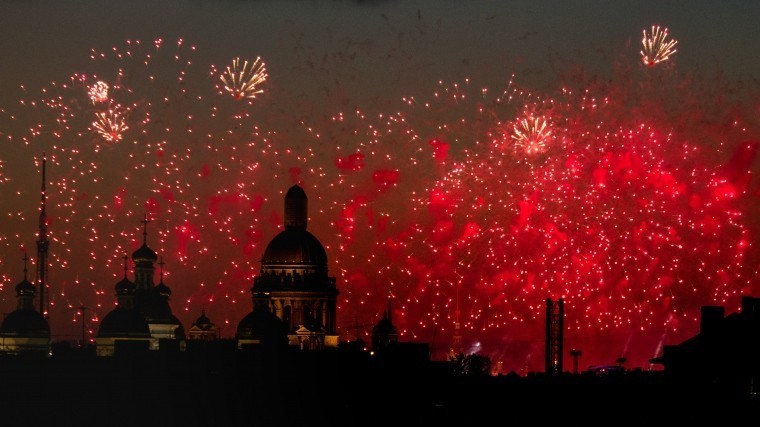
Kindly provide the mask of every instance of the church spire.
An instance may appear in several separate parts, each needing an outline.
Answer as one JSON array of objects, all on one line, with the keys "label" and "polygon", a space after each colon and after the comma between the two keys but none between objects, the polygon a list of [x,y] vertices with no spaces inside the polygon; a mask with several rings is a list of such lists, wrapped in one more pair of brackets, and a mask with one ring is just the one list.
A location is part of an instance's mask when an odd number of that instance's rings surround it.
[{"label": "church spire", "polygon": [[158,259],[156,254],[147,244],[147,224],[152,221],[147,219],[147,212],[142,220],[143,226],[143,244],[131,255],[134,262],[135,284],[137,290],[148,290],[152,289],[154,285],[153,280],[153,276],[155,268],[154,264]]},{"label": "church spire", "polygon": [[128,268],[128,264],[129,256],[125,254],[123,258],[124,260],[124,269],[123,267],[124,273],[124,279],[128,278],[127,277]]},{"label": "church spire", "polygon": [[29,259],[26,252],[24,252],[24,257],[22,258],[24,262],[24,270],[23,268],[24,276],[23,274],[24,280],[23,278],[24,281],[28,280],[28,270],[27,266],[28,260]]},{"label": "church spire", "polygon": [[43,316],[47,318],[49,313],[49,302],[47,278],[48,260],[48,252],[49,242],[47,238],[46,190],[46,156],[43,151],[42,162],[42,172],[41,195],[39,222],[39,227],[37,243],[37,258],[38,260],[36,272],[36,283],[39,294],[39,311]]},{"label": "church spire", "polygon": [[163,262],[163,258],[161,255],[159,262],[158,262],[160,269],[160,278],[159,283],[163,283],[163,278],[164,274],[163,267],[165,263]]},{"label": "church spire", "polygon": [[143,245],[147,246],[147,224],[152,221],[147,219],[147,212],[144,213],[144,218],[141,222],[143,223]]}]

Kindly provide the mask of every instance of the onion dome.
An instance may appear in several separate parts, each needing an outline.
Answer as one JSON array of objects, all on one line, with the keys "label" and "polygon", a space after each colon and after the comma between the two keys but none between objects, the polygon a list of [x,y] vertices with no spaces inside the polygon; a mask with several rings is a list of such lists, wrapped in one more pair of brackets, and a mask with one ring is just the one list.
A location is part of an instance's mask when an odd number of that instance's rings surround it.
[{"label": "onion dome", "polygon": [[143,242],[142,246],[135,251],[132,255],[132,259],[136,262],[141,261],[150,261],[154,262],[158,259],[157,255],[151,248],[147,246],[147,223],[150,222],[147,218],[147,212],[143,221]]},{"label": "onion dome", "polygon": [[161,268],[160,271],[160,278],[159,282],[153,289],[156,294],[159,295],[168,301],[168,298],[171,294],[171,290],[168,286],[164,284],[163,279],[164,274],[163,269],[164,262],[162,256],[160,262],[158,263]]},{"label": "onion dome", "polygon": [[41,314],[31,307],[17,309],[6,316],[0,328],[0,334],[7,336],[34,337],[50,337],[50,329],[47,321],[42,314]]},{"label": "onion dome", "polygon": [[118,306],[105,316],[101,322],[98,332],[98,337],[110,337],[114,338],[123,337],[150,338],[150,333],[149,326],[145,319],[136,310]]},{"label": "onion dome", "polygon": [[143,243],[143,245],[135,251],[133,252],[132,257],[133,261],[137,262],[142,261],[156,261],[158,258],[156,253],[152,249],[148,247],[146,243]]},{"label": "onion dome", "polygon": [[125,277],[115,285],[115,288],[117,295],[129,294],[134,292],[135,284],[126,277]]},{"label": "onion dome", "polygon": [[130,294],[134,293],[135,288],[135,284],[127,278],[128,262],[128,256],[126,255],[123,257],[125,262],[124,269],[124,274],[123,279],[116,284],[115,289],[117,295],[123,295]]},{"label": "onion dome", "polygon": [[166,297],[171,295],[171,289],[161,281],[154,287],[154,291],[158,294],[162,296]]},{"label": "onion dome", "polygon": [[18,296],[28,295],[32,295],[36,293],[36,287],[30,282],[25,278],[20,283],[16,285],[15,289]]}]

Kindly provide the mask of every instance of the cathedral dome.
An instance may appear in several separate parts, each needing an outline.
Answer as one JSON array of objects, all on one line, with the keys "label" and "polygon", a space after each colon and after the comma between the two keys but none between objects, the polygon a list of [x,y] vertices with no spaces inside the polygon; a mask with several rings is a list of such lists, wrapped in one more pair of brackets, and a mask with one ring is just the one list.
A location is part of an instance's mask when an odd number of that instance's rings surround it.
[{"label": "cathedral dome", "polygon": [[326,267],[328,262],[326,252],[320,241],[312,234],[305,229],[297,228],[283,230],[271,240],[266,249],[261,261],[264,266],[272,264],[278,265],[283,264],[298,264],[315,266],[320,267]]},{"label": "cathedral dome", "polygon": [[316,237],[306,230],[307,226],[308,214],[307,210],[308,200],[304,191],[299,185],[293,185],[286,194],[284,202],[284,229],[270,241],[261,260],[263,268],[296,265],[315,267],[327,267],[327,256],[324,248],[321,243]]},{"label": "cathedral dome", "polygon": [[148,324],[138,311],[122,307],[117,307],[106,315],[101,322],[98,332],[98,337],[131,337],[148,338],[151,336]]},{"label": "cathedral dome", "polygon": [[142,246],[132,253],[132,260],[136,262],[141,260],[146,261],[156,261],[158,258],[156,253],[149,247],[148,247],[146,243],[143,243]]},{"label": "cathedral dome", "polygon": [[0,327],[0,334],[7,336],[38,337],[50,337],[50,329],[47,320],[38,312],[33,308],[29,307],[16,310],[7,315]]}]

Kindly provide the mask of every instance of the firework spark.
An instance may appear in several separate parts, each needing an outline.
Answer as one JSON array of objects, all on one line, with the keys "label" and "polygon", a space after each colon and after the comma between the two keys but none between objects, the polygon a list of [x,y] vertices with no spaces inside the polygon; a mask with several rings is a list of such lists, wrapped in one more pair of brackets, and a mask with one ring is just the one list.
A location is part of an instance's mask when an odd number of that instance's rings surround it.
[{"label": "firework spark", "polygon": [[538,116],[529,116],[518,120],[513,127],[513,131],[511,138],[515,141],[515,145],[521,148],[526,154],[530,155],[542,152],[546,147],[552,135],[551,127],[549,123],[545,118]]},{"label": "firework spark", "polygon": [[89,88],[88,93],[93,104],[103,103],[108,101],[109,92],[109,88],[108,84],[102,81],[98,81]]},{"label": "firework spark", "polygon": [[651,29],[651,33],[647,34],[646,30],[643,30],[642,49],[640,53],[644,64],[650,68],[662,62],[667,60],[678,50],[674,49],[678,42],[674,39],[668,40],[668,29],[653,25]]},{"label": "firework spark", "polygon": [[232,65],[226,67],[226,72],[220,75],[220,79],[223,84],[224,91],[238,100],[255,98],[256,95],[264,91],[259,87],[268,77],[266,70],[265,64],[258,56],[255,61],[250,62],[246,60],[241,63],[240,58],[236,58],[232,61]]},{"label": "firework spark", "polygon": [[97,133],[105,140],[109,142],[117,142],[122,140],[124,132],[130,128],[126,125],[125,112],[117,106],[102,112],[95,112],[96,119],[92,124],[92,126]]}]

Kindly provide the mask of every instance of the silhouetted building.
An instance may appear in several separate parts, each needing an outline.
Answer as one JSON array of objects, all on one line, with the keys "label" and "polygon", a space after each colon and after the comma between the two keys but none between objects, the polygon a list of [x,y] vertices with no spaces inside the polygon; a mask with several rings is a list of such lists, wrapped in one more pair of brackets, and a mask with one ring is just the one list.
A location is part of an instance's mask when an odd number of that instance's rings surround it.
[{"label": "silhouetted building", "polygon": [[132,254],[132,259],[134,263],[135,287],[135,296],[134,301],[135,307],[145,318],[149,325],[152,339],[151,344],[151,349],[158,349],[161,342],[180,341],[185,342],[185,331],[179,319],[173,314],[169,304],[171,289],[163,281],[163,260],[159,263],[161,267],[159,284],[154,285],[153,279],[155,271],[154,263],[159,259],[156,254],[147,244],[147,225],[148,221],[146,216],[143,222],[144,226],[143,235],[143,245]]},{"label": "silhouetted building", "polygon": [[51,342],[50,328],[47,319],[35,309],[34,302],[36,294],[36,287],[27,279],[27,256],[24,255],[24,279],[15,287],[17,299],[17,309],[7,315],[0,326],[0,351],[11,354],[30,354],[49,355]]},{"label": "silhouetted building", "polygon": [[169,302],[172,290],[163,282],[163,260],[158,263],[161,267],[159,284],[154,285],[153,278],[155,271],[154,263],[159,259],[156,254],[147,244],[147,215],[143,222],[143,244],[132,254],[135,280],[131,283],[126,276],[127,265],[125,256],[125,278],[116,285],[117,307],[103,319],[96,338],[97,354],[102,356],[113,355],[119,347],[132,349],[143,347],[144,334],[142,322],[138,322],[135,313],[147,324],[149,334],[148,349],[153,350],[183,350],[186,338],[184,328],[179,320],[172,312]]},{"label": "silhouetted building", "polygon": [[[289,344],[304,349],[313,349],[338,346],[339,337],[336,331],[336,303],[338,292],[335,278],[328,275],[328,259],[324,248],[320,241],[307,230],[308,215],[306,194],[300,186],[294,185],[286,192],[284,207],[284,229],[271,240],[262,256],[260,274],[256,276],[251,290],[255,309],[239,323],[237,337],[241,343],[252,343],[259,339],[257,333],[271,333],[278,328],[267,313],[271,313],[283,323]],[[266,322],[267,328],[254,322]]]},{"label": "silhouetted building", "polygon": [[188,331],[189,339],[192,340],[205,340],[207,341],[219,338],[219,330],[211,320],[205,315],[205,309],[202,309],[202,313],[191,326]]},{"label": "silhouetted building", "polygon": [[389,346],[398,342],[398,332],[392,321],[392,312],[391,301],[389,300],[387,309],[383,314],[382,318],[378,322],[373,328],[371,337],[372,343],[372,348],[373,352],[378,353],[385,351]]},{"label": "silhouetted building", "polygon": [[257,294],[253,291],[253,311],[247,315],[239,322],[236,334],[239,349],[244,349],[251,346],[264,347],[272,349],[276,349],[288,346],[288,330],[285,323],[270,310],[270,300],[264,296],[259,296],[257,299]]},{"label": "silhouetted building", "polygon": [[719,306],[706,306],[701,309],[700,331],[697,335],[676,345],[665,345],[661,356],[650,360],[653,363],[662,364],[667,375],[679,382],[696,382],[744,395],[757,394],[758,382],[760,378],[760,298],[746,296],[742,298],[741,311],[724,316],[724,308]]},{"label": "silhouetted building", "polygon": [[[113,356],[119,348],[142,346],[148,348],[151,337],[149,325],[145,318],[135,307],[134,301],[135,291],[135,284],[127,278],[127,257],[125,255],[124,278],[115,285],[115,291],[118,305],[102,319],[95,339],[97,356]],[[137,341],[139,343],[126,343]]]}]

